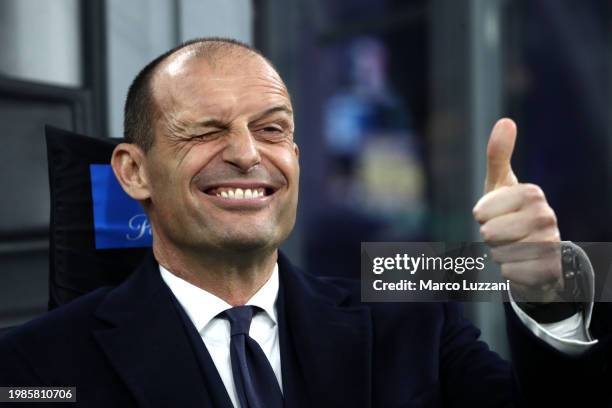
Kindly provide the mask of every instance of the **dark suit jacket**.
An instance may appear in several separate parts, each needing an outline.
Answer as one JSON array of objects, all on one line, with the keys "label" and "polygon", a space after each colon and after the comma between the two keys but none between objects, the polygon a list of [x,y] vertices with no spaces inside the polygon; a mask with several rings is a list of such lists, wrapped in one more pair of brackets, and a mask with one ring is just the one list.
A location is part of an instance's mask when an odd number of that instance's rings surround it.
[{"label": "dark suit jacket", "polygon": [[[294,371],[287,370],[285,356],[281,357],[284,391],[302,397],[287,404],[320,407],[499,407],[519,405],[520,394],[537,406],[571,406],[573,397],[578,397],[576,407],[600,405],[608,393],[610,377],[605,370],[608,346],[605,341],[580,358],[569,358],[551,348],[532,335],[510,311],[508,315],[508,327],[515,363],[515,370],[478,339],[479,331],[463,318],[460,307],[452,303],[361,304],[358,283],[346,280],[317,278],[296,270],[281,253],[279,260],[281,290],[284,295],[281,345],[290,343],[295,351]],[[0,340],[0,386],[77,386],[78,407],[210,407],[209,394],[172,294],[161,278],[155,260],[150,255],[130,278],[118,287],[100,289],[10,332]]]}]

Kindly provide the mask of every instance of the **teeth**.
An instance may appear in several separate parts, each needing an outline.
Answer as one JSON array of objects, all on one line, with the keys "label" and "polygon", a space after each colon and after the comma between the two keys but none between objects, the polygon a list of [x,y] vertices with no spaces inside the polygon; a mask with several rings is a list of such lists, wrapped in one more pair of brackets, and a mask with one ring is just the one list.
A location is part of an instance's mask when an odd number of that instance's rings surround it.
[{"label": "teeth", "polygon": [[230,188],[222,187],[217,190],[216,196],[225,198],[234,199],[253,199],[265,196],[265,189],[263,188],[252,189]]}]

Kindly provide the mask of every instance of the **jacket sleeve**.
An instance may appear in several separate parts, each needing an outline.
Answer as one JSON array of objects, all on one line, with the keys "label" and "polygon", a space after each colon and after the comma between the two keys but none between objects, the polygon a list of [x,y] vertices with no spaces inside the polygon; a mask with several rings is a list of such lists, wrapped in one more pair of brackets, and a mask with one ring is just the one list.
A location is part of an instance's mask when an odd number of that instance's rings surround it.
[{"label": "jacket sleeve", "polygon": [[600,341],[580,355],[571,356],[555,349],[534,335],[519,319],[507,303],[506,308],[507,326],[514,373],[520,393],[527,407],[555,406],[572,407],[609,407],[611,402],[612,377],[608,366],[612,356],[612,345],[610,333],[610,321],[612,305],[605,303],[597,303],[594,308],[591,329],[592,335]]}]

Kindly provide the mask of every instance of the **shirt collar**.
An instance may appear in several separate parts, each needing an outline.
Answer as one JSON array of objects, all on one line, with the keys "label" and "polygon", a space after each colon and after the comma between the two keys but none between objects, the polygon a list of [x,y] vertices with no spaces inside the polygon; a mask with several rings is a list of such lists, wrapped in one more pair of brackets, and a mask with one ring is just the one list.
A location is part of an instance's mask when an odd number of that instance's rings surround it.
[{"label": "shirt collar", "polygon": [[[175,275],[159,264],[161,276],[181,305],[198,331],[201,332],[217,315],[226,310],[232,308],[232,306],[217,296],[190,283]],[[275,263],[271,276],[268,280],[251,298],[246,304],[259,307],[264,310],[273,323],[277,324],[276,300],[278,295],[279,285],[278,268],[278,264]]]}]

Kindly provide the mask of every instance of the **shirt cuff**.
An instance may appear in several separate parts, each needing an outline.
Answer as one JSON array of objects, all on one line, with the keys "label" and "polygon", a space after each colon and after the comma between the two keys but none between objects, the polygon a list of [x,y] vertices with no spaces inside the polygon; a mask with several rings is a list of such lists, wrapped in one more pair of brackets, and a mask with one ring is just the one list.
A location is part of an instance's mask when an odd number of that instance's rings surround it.
[{"label": "shirt cuff", "polygon": [[592,267],[588,258],[582,249],[572,243],[571,245],[576,248],[581,257],[582,264],[584,265],[588,276],[590,280],[590,289],[591,299],[584,313],[577,313],[561,321],[553,323],[539,323],[522,310],[516,303],[513,298],[510,290],[508,290],[510,301],[512,308],[519,318],[531,331],[536,336],[557,350],[572,356],[576,356],[584,352],[597,343],[598,339],[592,339],[588,330],[590,323],[594,303],[593,298],[594,274]]},{"label": "shirt cuff", "polygon": [[[584,352],[597,343],[598,339],[591,339],[584,321],[582,313],[577,313],[570,317],[559,322],[544,324],[536,321],[528,315],[512,300],[511,303],[512,308],[519,318],[531,331],[536,336],[554,348],[569,355],[575,356]],[[589,308],[592,310],[592,301]]]}]

